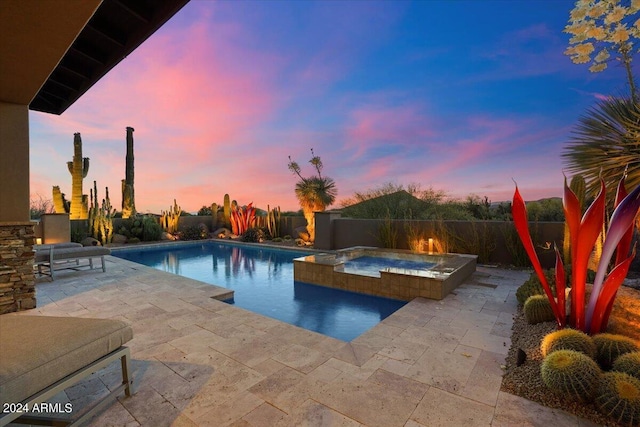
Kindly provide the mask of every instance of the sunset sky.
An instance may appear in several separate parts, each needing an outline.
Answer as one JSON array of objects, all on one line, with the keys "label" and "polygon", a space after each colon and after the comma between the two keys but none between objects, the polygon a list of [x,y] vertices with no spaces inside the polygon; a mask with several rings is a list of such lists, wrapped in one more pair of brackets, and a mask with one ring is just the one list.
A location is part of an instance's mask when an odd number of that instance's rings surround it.
[{"label": "sunset sky", "polygon": [[259,208],[278,205],[284,210],[298,210],[294,189],[297,178],[287,168],[288,154],[301,165],[304,175],[312,175],[310,148],[323,159],[324,174],[336,180],[339,201],[352,195],[391,182],[397,184],[419,183],[423,189],[444,190],[451,198],[463,198],[472,193],[497,201],[511,199],[516,179],[525,200],[561,195],[563,162],[560,155],[578,119],[600,96],[628,94],[623,68],[615,65],[598,74],[589,73],[587,65],[574,65],[564,53],[570,37],[562,32],[574,3],[570,0],[438,1],[191,1],[153,36],[117,66],[61,116],[31,112],[31,197],[50,199],[52,186],[58,184],[70,200],[72,180],[65,163],[73,158],[73,133],[82,133],[84,157],[90,157],[90,169],[83,188],[86,195],[96,179],[100,198],[108,186],[113,206],[121,208],[121,180],[125,176],[126,126],[135,128],[135,190],[137,211],[157,213],[173,204],[174,197],[185,212],[195,212],[202,206],[222,202],[225,192],[242,205],[252,202]]}]

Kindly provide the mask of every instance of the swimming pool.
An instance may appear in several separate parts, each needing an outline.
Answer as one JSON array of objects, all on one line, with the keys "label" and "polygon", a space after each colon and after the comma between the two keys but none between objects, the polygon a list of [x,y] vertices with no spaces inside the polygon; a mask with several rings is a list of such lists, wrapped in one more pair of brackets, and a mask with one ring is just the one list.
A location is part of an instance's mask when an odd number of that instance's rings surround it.
[{"label": "swimming pool", "polygon": [[350,341],[375,325],[403,306],[407,302],[366,295],[294,281],[293,276],[293,259],[310,254],[297,250],[290,250],[209,241],[141,248],[113,249],[112,255],[164,271],[234,290],[234,304],[245,309],[345,341]]}]

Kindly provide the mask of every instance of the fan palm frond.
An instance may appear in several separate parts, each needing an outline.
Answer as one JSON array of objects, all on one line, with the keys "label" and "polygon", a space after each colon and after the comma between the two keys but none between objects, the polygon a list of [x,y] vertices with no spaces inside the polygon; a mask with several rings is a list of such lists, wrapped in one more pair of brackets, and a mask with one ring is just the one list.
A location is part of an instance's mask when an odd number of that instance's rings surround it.
[{"label": "fan palm frond", "polygon": [[588,192],[591,196],[595,196],[600,187],[599,177],[603,178],[609,193],[607,198],[611,201],[618,183],[626,168],[627,174],[626,184],[629,188],[633,188],[640,184],[640,104],[631,98],[618,98],[612,97],[605,100],[600,101],[581,118],[562,156],[565,161],[568,173],[582,174],[587,182]]}]

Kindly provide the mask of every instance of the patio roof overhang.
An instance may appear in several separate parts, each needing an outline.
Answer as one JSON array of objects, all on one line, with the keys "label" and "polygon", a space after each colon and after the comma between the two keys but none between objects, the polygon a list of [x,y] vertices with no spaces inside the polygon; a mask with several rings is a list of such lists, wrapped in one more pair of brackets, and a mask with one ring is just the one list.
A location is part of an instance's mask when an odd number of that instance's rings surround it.
[{"label": "patio roof overhang", "polygon": [[0,101],[14,104],[29,105],[30,110],[61,114],[108,72],[156,31],[186,4],[189,0],[51,0],[44,2],[35,2],[19,0],[3,0],[0,6]]}]

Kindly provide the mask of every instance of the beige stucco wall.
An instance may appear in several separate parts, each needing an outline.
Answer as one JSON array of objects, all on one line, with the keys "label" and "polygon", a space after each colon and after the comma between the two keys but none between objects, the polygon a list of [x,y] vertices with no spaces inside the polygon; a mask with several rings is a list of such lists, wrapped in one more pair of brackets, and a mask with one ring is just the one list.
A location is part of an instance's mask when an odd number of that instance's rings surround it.
[{"label": "beige stucco wall", "polygon": [[0,223],[13,222],[29,222],[29,121],[28,106],[1,102],[0,103]]}]

